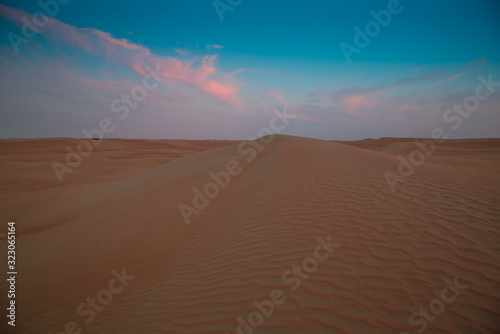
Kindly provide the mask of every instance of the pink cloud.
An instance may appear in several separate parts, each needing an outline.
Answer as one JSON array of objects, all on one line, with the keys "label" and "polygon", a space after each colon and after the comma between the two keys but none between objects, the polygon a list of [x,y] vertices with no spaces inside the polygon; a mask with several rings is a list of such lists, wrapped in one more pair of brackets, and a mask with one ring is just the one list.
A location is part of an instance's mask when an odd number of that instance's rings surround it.
[{"label": "pink cloud", "polygon": [[335,98],[333,102],[338,106],[339,106],[341,111],[345,113],[353,116],[362,117],[366,116],[369,111],[379,106],[381,102],[380,98],[371,95],[372,93],[351,92],[345,95],[340,95]]},{"label": "pink cloud", "polygon": [[350,95],[344,98],[344,99],[346,103],[349,108],[354,109],[358,107],[363,101],[364,99],[364,95]]},{"label": "pink cloud", "polygon": [[[322,91],[310,93],[308,101],[299,108],[302,115],[299,119],[319,123],[341,124],[347,128],[352,125],[355,129],[364,125],[373,126],[373,129],[382,129],[380,135],[386,136],[390,133],[406,133],[410,136],[428,136],[431,130],[436,127],[450,127],[443,119],[444,112],[455,104],[463,102],[466,97],[470,95],[477,83],[473,82],[470,89],[450,94],[419,95],[404,95],[388,94],[387,88],[393,85],[378,86],[366,88],[350,87],[331,92]],[[493,94],[488,100],[482,101],[479,109],[464,123],[471,124],[482,122],[481,119],[495,119],[500,103],[500,94]],[[410,82],[400,79],[396,82]],[[471,125],[471,131],[478,125]]]},{"label": "pink cloud", "polygon": [[[147,67],[154,68],[159,67],[165,83],[183,83],[199,89],[209,95],[241,108],[243,104],[237,95],[241,85],[236,79],[234,74],[219,74],[215,67],[216,55],[204,57],[201,61],[201,65],[196,65],[196,61],[181,61],[172,57],[166,57],[152,54],[148,48],[134,43],[124,38],[115,38],[110,33],[91,28],[79,28],[49,17],[48,23],[39,29],[38,33],[42,35],[49,41],[70,45],[78,48],[92,55],[115,61],[142,75],[149,75]],[[0,5],[0,14],[9,20],[13,21],[18,25],[22,25],[21,17],[32,15],[23,11]],[[223,47],[218,45],[212,45],[212,47],[218,49]]]},{"label": "pink cloud", "polygon": [[221,84],[216,81],[208,81],[202,84],[202,88],[208,92],[224,100],[240,107],[242,106],[241,102],[235,97],[236,95],[237,89],[229,85],[225,85]]}]

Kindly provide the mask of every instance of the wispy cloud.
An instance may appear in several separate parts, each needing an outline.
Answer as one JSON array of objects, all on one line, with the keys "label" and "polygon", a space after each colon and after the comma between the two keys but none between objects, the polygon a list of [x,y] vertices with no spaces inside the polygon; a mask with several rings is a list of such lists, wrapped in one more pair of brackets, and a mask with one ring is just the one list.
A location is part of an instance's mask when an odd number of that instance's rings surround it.
[{"label": "wispy cloud", "polygon": [[[47,24],[39,29],[38,33],[48,41],[53,42],[54,46],[64,45],[76,47],[91,55],[115,61],[142,75],[147,75],[147,66],[154,68],[159,66],[165,77],[165,81],[172,83],[179,82],[199,89],[209,95],[236,106],[240,107],[244,104],[237,95],[242,84],[236,77],[237,72],[227,74],[218,72],[215,66],[217,55],[206,56],[201,59],[201,63],[195,60],[181,61],[175,58],[153,54],[147,47],[132,42],[125,38],[117,38],[106,32],[92,28],[82,28],[70,25],[50,17]],[[18,9],[0,5],[0,15],[20,26],[23,24],[22,18],[30,14]],[[185,51],[175,50],[184,56],[188,55]]]},{"label": "wispy cloud", "polygon": [[481,67],[485,62],[485,58],[480,58],[480,59],[472,61],[467,64],[467,68],[466,70],[462,72],[445,78],[432,83],[424,87],[424,89],[434,87],[442,84],[451,82],[475,70]]},{"label": "wispy cloud", "polygon": [[206,49],[222,49],[226,47],[220,45],[214,44],[207,44],[206,47]]},{"label": "wispy cloud", "polygon": [[[395,135],[406,133],[406,136],[425,136],[427,129],[443,124],[443,113],[457,103],[461,103],[473,90],[476,85],[475,80],[468,91],[466,87],[461,90],[452,92],[448,90],[430,90],[422,92],[425,88],[433,87],[451,82],[474,71],[483,65],[485,60],[482,58],[463,65],[462,71],[457,74],[443,78],[443,72],[439,70],[432,70],[414,77],[405,77],[396,79],[389,83],[365,87],[346,87],[331,91],[315,91],[308,94],[307,99],[299,108],[300,119],[315,123],[344,124],[344,129],[360,127],[364,124],[372,125],[374,130],[379,129],[382,136],[390,134]],[[499,94],[494,94],[487,102],[482,104],[481,109],[475,112],[475,119],[469,122],[471,129],[485,119],[498,121],[498,117],[492,112],[500,107]]]}]

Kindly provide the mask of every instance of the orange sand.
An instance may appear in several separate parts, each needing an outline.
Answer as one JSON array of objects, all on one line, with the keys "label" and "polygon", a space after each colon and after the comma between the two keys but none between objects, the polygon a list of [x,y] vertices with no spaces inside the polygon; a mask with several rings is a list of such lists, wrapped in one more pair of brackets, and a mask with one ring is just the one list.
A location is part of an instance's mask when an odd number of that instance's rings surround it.
[{"label": "orange sand", "polygon": [[[500,139],[487,139],[446,141],[392,194],[387,185],[383,172],[397,170],[399,153],[406,156],[415,148],[412,140],[388,138],[343,143],[277,135],[250,163],[237,150],[239,142],[167,140],[107,140],[59,183],[50,165],[55,160],[64,161],[66,144],[75,147],[77,139],[0,140],[0,233],[6,233],[8,220],[17,222],[17,318],[15,332],[6,324],[3,310],[1,328],[16,333],[63,333],[65,324],[74,321],[84,333],[236,333],[238,315],[245,319],[255,309],[252,301],[268,299],[273,289],[281,289],[287,297],[254,333],[414,333],[421,327],[410,325],[408,318],[420,306],[427,307],[446,286],[442,280],[457,280],[466,287],[434,320],[427,323],[426,333],[499,333],[500,323]],[[193,189],[212,181],[208,173],[223,170],[229,160],[239,161],[242,171],[186,226],[178,207],[181,202],[192,205]],[[328,236],[341,245],[294,291],[282,279],[283,273],[313,254],[318,238]],[[112,269],[136,276],[90,323],[76,313],[77,306],[109,285]],[[7,245],[4,239],[0,245],[4,273]],[[0,285],[2,299],[8,286],[3,279]]]}]

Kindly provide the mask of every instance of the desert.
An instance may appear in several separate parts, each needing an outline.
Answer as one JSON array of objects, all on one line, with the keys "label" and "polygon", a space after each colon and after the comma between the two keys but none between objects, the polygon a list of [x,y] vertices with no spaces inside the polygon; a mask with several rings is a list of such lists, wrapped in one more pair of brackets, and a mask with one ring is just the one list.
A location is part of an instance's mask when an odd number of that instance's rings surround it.
[{"label": "desert", "polygon": [[[241,142],[222,141],[148,140],[107,140],[60,184],[50,166],[52,161],[63,158],[57,149],[76,141],[72,139],[0,140],[2,180],[2,220],[16,220],[19,259],[16,301],[22,310],[17,320],[23,333],[105,332],[110,333],[270,333],[289,332],[292,325],[294,333],[342,333],[373,332],[373,328],[385,333],[414,332],[428,327],[433,332],[496,332],[499,301],[498,276],[500,190],[500,140],[449,140],[439,145],[429,160],[392,194],[383,173],[398,167],[397,155],[418,147],[409,139],[389,138],[342,143],[275,134],[253,160],[237,152]],[[222,169],[232,160],[239,162],[241,171],[187,224],[178,206],[192,199],[192,189],[214,181],[209,172]]]}]

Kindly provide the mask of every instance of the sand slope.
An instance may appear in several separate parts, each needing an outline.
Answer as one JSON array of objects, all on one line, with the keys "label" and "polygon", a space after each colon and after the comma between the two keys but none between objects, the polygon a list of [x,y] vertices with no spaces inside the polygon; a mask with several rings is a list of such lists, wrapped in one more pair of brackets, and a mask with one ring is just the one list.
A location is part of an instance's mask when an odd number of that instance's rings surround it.
[{"label": "sand slope", "polygon": [[[400,147],[394,142],[370,148],[289,136],[277,136],[250,163],[237,151],[237,143],[219,142],[204,145],[196,142],[146,141],[123,141],[112,143],[104,151],[97,150],[60,185],[49,167],[54,157],[60,158],[64,140],[39,141],[35,151],[32,143],[2,141],[1,220],[16,219],[18,226],[18,333],[60,333],[68,321],[75,321],[85,333],[236,333],[238,315],[245,318],[256,309],[252,302],[268,299],[273,289],[281,289],[287,298],[254,333],[414,333],[421,327],[409,325],[408,317],[421,305],[426,307],[446,287],[442,280],[457,280],[468,287],[427,326],[428,333],[495,333],[499,330],[500,300],[500,176],[494,171],[499,162],[500,141],[482,145],[466,144],[440,149],[392,194],[382,173],[398,169],[398,155],[412,150],[408,141]],[[237,160],[243,169],[187,226],[177,206],[181,203],[192,204],[194,186],[200,189],[211,179],[208,173],[223,170],[229,160]],[[75,311],[78,305],[108,286],[112,269],[122,270],[136,277],[88,324]],[[294,292],[282,279],[283,273],[313,254],[319,238],[329,236],[340,245]],[[469,159],[466,167],[459,169],[455,159]]]}]

